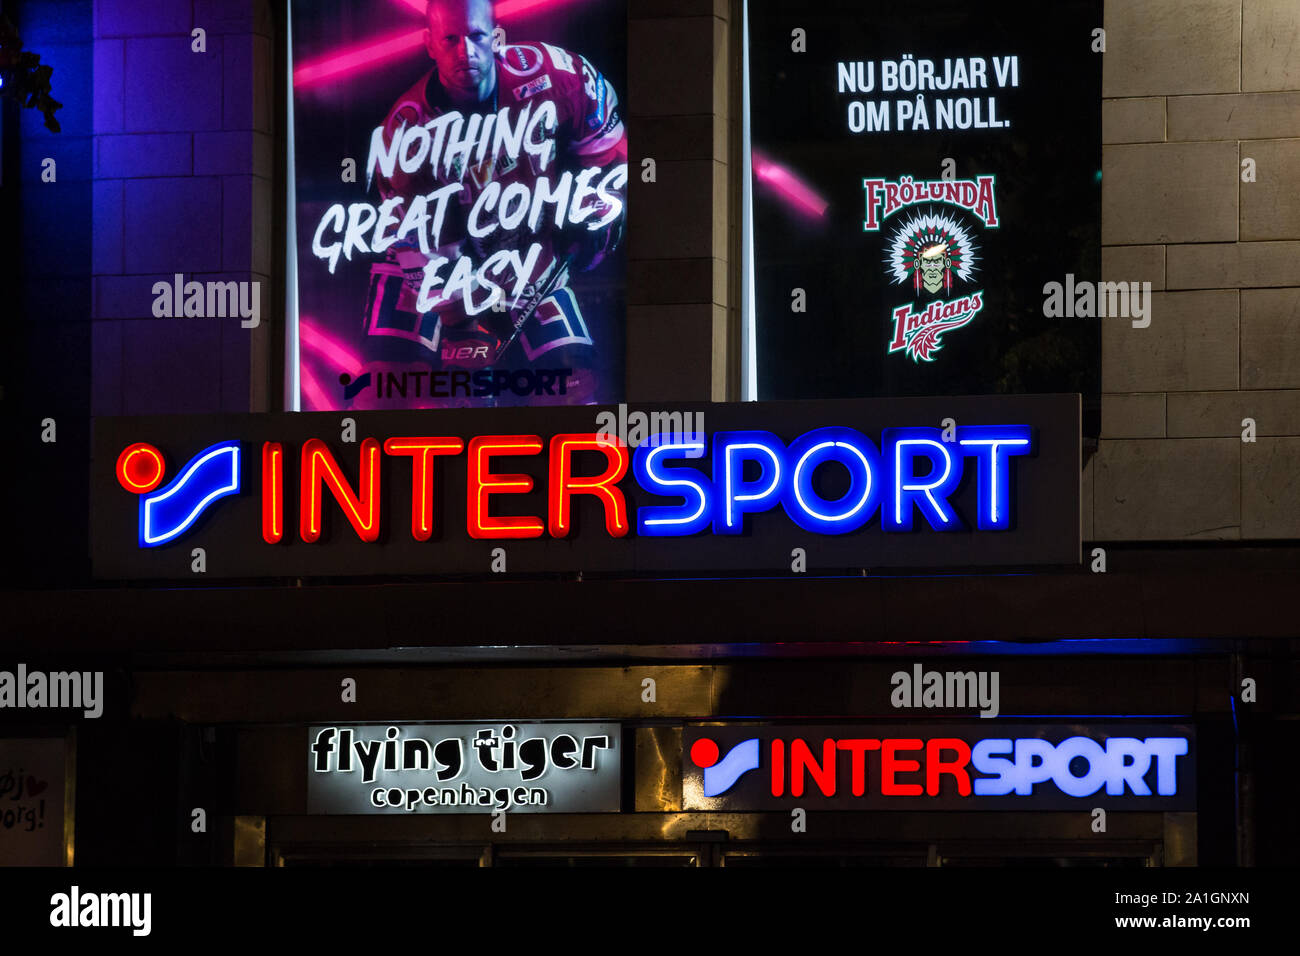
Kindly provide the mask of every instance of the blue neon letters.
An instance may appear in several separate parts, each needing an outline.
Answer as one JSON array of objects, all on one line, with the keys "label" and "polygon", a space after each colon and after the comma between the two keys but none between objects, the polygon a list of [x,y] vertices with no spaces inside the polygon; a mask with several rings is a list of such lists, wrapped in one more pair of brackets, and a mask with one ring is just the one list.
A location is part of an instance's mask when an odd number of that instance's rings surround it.
[{"label": "blue neon letters", "polygon": [[[1103,745],[1088,737],[1074,736],[1055,744],[1036,738],[981,740],[972,747],[971,764],[977,771],[996,776],[974,779],[974,794],[981,796],[1033,794],[1035,784],[1050,781],[1066,795],[1078,797],[1090,796],[1103,788],[1111,796],[1124,795],[1126,784],[1132,794],[1147,796],[1152,794],[1144,779],[1154,758],[1156,765],[1156,789],[1159,796],[1171,796],[1177,793],[1176,757],[1186,755],[1190,748],[1186,737],[1154,737],[1143,739],[1128,737],[1108,738]],[[1088,768],[1081,776],[1074,771],[1084,765]],[[1074,763],[1081,756],[1083,765]]]},{"label": "blue neon letters", "polygon": [[[917,427],[884,429],[880,449],[860,431],[844,427],[824,427],[807,432],[788,446],[769,431],[718,432],[712,437],[712,478],[691,467],[667,463],[699,455],[705,450],[697,436],[674,437],[636,448],[632,468],[640,487],[659,496],[682,499],[681,504],[641,506],[637,512],[637,533],[649,536],[690,536],[711,526],[715,534],[743,533],[745,514],[769,511],[779,502],[791,520],[806,530],[823,534],[845,534],[864,526],[880,508],[882,528],[887,531],[912,531],[917,512],[933,530],[952,531],[968,527],[949,500],[965,477],[968,457],[975,459],[977,502],[976,526],[981,530],[1005,530],[1012,526],[1010,458],[1032,453],[1031,429],[1026,425],[960,426],[946,443],[941,429]],[[813,476],[820,465],[834,461],[849,474],[849,490],[836,500],[825,500],[816,493]]]}]

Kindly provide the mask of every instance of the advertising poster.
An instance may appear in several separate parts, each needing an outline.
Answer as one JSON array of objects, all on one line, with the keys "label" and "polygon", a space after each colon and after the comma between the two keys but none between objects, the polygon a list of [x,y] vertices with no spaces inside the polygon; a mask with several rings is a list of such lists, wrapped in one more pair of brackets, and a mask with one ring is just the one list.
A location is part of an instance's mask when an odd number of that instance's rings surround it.
[{"label": "advertising poster", "polygon": [[43,738],[0,738],[0,866],[62,866],[65,862],[64,826],[66,745],[63,737]]},{"label": "advertising poster", "polygon": [[748,4],[748,31],[754,314],[758,398],[775,399],[1080,391],[1090,408],[1099,389],[1100,324],[1094,318],[1061,316],[1043,289],[1057,282],[1072,301],[1072,285],[1100,279],[1101,62],[1093,31],[1102,25],[1098,0],[1065,0],[1055,4],[986,3],[940,0],[914,8],[834,0],[811,7],[795,0],[766,0]]},{"label": "advertising poster", "polygon": [[296,218],[298,400],[301,411],[592,404],[622,399],[623,379],[627,132],[623,121],[626,68],[626,0],[500,0],[292,0],[294,206]]}]

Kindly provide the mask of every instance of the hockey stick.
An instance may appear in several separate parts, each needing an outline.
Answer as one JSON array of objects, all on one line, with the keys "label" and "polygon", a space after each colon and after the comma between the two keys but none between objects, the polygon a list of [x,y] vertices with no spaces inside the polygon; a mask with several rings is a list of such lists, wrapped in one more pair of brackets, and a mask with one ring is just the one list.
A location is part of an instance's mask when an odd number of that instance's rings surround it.
[{"label": "hockey stick", "polygon": [[524,326],[547,296],[553,292],[567,275],[569,267],[574,258],[574,253],[570,252],[559,263],[549,278],[535,292],[532,298],[514,321],[513,331],[509,339],[497,350],[494,361],[499,360],[519,336]]}]

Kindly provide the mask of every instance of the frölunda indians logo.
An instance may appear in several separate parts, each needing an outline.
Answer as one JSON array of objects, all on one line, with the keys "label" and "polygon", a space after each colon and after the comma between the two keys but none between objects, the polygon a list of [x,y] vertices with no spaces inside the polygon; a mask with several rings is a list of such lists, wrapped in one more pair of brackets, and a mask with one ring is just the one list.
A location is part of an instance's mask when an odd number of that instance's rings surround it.
[{"label": "fr\u00f6lunda indians logo", "polygon": [[[994,196],[995,176],[982,176],[975,180],[915,182],[905,175],[896,182],[882,179],[863,179],[866,213],[863,231],[880,231],[886,219],[897,213],[906,213],[891,225],[885,244],[883,262],[892,283],[912,287],[914,301],[892,309],[893,332],[888,352],[903,352],[915,361],[931,361],[942,345],[942,335],[968,325],[985,305],[983,289],[954,296],[954,285],[973,285],[979,248],[972,237],[977,225],[961,213],[942,208],[949,205],[965,211],[986,228],[999,227]],[[911,208],[925,203],[925,210]]]}]

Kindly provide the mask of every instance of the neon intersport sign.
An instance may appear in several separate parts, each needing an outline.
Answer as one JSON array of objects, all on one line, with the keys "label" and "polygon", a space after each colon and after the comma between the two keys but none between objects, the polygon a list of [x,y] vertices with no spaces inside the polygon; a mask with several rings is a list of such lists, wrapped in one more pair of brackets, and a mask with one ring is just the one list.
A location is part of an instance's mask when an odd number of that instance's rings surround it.
[{"label": "neon intersport sign", "polygon": [[620,570],[837,568],[1078,563],[1079,409],[1077,396],[1026,397],[684,406],[661,419],[709,423],[709,429],[667,431],[632,446],[601,428],[613,415],[596,407],[375,413],[342,418],[328,413],[231,418],[107,420],[97,428],[94,547],[96,572],[109,578],[383,573]]},{"label": "neon intersport sign", "polygon": [[759,726],[687,727],[683,736],[683,809],[739,811],[797,807],[831,809],[1061,810],[1099,807],[1159,811],[1195,808],[1195,734],[1189,726],[991,725],[978,726]]}]

